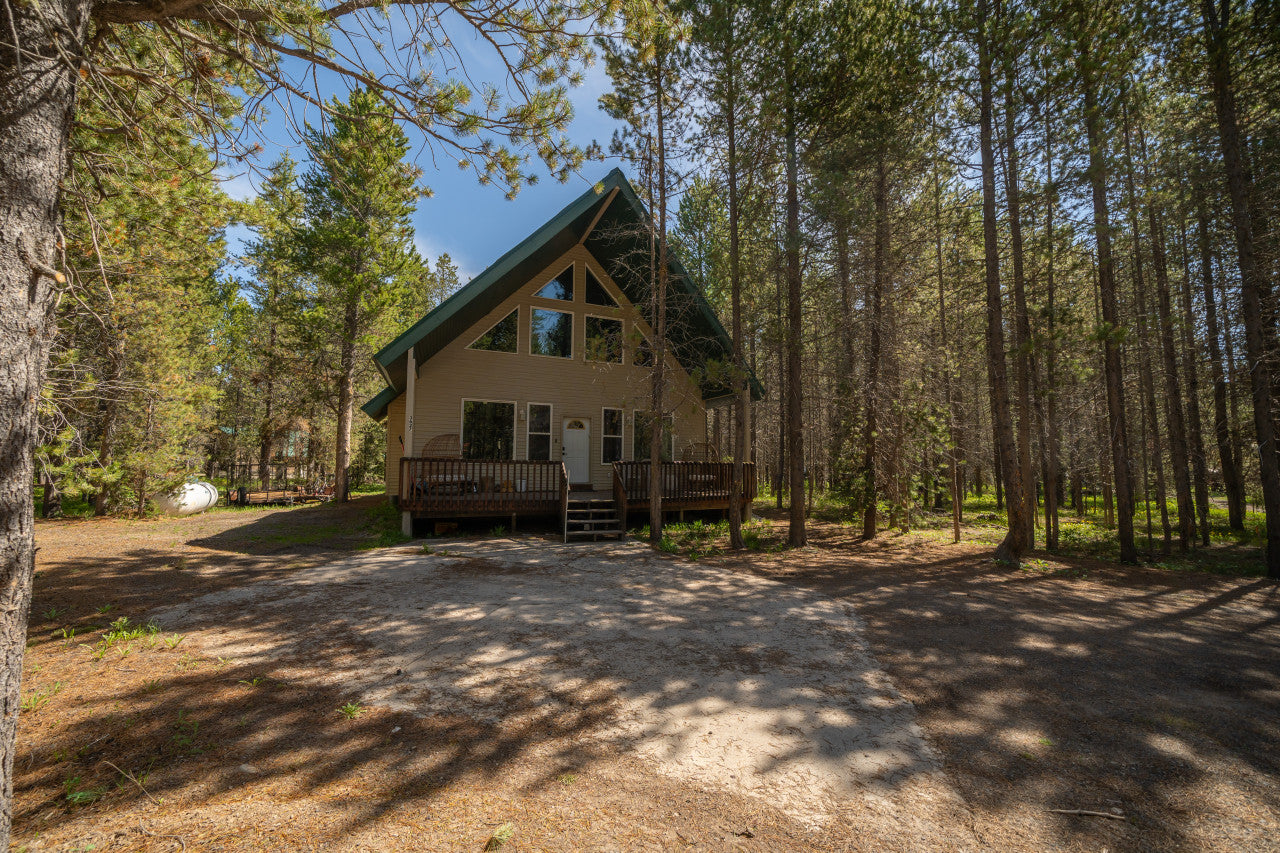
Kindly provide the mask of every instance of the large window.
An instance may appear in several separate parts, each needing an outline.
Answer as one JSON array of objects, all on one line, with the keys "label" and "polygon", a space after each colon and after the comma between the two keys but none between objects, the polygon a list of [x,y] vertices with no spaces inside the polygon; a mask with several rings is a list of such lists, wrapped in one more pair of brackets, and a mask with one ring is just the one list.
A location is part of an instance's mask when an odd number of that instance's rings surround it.
[{"label": "large window", "polygon": [[463,400],[461,437],[463,457],[467,459],[482,459],[509,460],[513,458],[515,404],[511,402],[500,402]]},{"label": "large window", "polygon": [[532,309],[531,316],[530,350],[532,354],[565,358],[572,358],[573,315],[570,313],[544,309]]},{"label": "large window", "polygon": [[534,461],[547,461],[551,459],[551,423],[552,407],[548,404],[529,403],[528,408],[527,438],[528,444],[527,459]]},{"label": "large window", "polygon": [[622,410],[614,408],[604,408],[602,420],[603,424],[602,437],[601,460],[603,464],[609,464],[623,459],[623,427],[624,419]]},{"label": "large window", "polygon": [[618,307],[616,302],[588,267],[585,272],[586,285],[585,294],[585,301],[589,304],[610,307]]},{"label": "large window", "polygon": [[[633,433],[633,460],[645,461],[649,459],[650,448],[652,416],[647,412],[636,412],[634,416]],[[663,426],[663,435],[660,456],[663,461],[672,461],[674,437],[673,430],[673,420],[671,415],[667,415],[662,418]]]},{"label": "large window", "polygon": [[517,349],[518,321],[518,308],[509,314],[489,329],[472,343],[468,348],[480,350],[515,353]]},{"label": "large window", "polygon": [[567,269],[562,272],[538,291],[536,296],[542,298],[569,301],[573,301],[574,285],[574,268],[571,264]]},{"label": "large window", "polygon": [[608,362],[621,364],[623,359],[622,354],[622,320],[590,316],[586,316],[585,324],[586,359],[590,361]]}]

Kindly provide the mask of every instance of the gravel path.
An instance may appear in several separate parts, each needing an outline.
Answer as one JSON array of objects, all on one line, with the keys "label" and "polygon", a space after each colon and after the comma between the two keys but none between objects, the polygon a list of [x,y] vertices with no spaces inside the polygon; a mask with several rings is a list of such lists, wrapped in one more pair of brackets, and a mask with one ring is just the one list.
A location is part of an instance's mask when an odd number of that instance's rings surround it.
[{"label": "gravel path", "polygon": [[206,649],[240,662],[271,661],[299,654],[325,637],[348,636],[370,650],[341,671],[328,670],[326,679],[343,682],[362,702],[425,713],[465,714],[480,720],[533,723],[572,719],[584,737],[621,745],[668,775],[761,798],[815,828],[845,810],[897,808],[892,801],[909,796],[912,819],[928,821],[932,805],[954,812],[957,801],[915,719],[915,714],[867,649],[862,622],[846,602],[768,579],[663,557],[636,543],[565,545],[532,538],[431,542],[432,554],[416,546],[375,551],[281,578],[213,594],[152,614],[168,630],[196,631]]}]

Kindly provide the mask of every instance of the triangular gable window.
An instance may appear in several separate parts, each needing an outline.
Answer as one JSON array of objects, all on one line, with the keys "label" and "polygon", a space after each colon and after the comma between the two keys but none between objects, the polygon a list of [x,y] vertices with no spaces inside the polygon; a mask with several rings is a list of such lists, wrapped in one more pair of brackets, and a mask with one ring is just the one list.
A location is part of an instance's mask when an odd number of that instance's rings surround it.
[{"label": "triangular gable window", "polygon": [[518,321],[518,308],[501,320],[470,344],[469,349],[513,353],[517,352]]},{"label": "triangular gable window", "polygon": [[574,266],[570,266],[539,290],[535,295],[540,298],[568,301],[573,301],[574,286],[573,281]]},{"label": "triangular gable window", "polygon": [[586,273],[586,282],[585,301],[589,304],[610,307],[618,307],[617,303],[598,280],[588,267]]}]

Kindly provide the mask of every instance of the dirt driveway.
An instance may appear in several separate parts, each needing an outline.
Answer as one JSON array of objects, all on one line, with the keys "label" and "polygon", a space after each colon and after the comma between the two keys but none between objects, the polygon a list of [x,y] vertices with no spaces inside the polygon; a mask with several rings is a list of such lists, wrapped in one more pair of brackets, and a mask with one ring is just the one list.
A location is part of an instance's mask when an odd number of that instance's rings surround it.
[{"label": "dirt driveway", "polygon": [[821,831],[843,812],[861,812],[892,797],[916,825],[938,820],[936,807],[958,805],[907,704],[867,650],[862,625],[849,604],[775,581],[667,557],[635,542],[585,545],[523,538],[443,542],[371,552],[312,571],[212,594],[149,615],[168,629],[189,633],[209,653],[255,667],[302,654],[318,634],[341,634],[367,651],[325,678],[365,704],[418,714],[459,714],[487,724],[526,727],[572,720],[582,745],[636,756],[673,779],[760,798],[810,829]]},{"label": "dirt driveway", "polygon": [[[1264,581],[1120,569],[1090,561],[1040,558],[1020,572],[993,566],[986,549],[890,535],[864,544],[839,525],[814,524],[807,549],[688,563],[634,545],[567,547],[545,540],[480,538],[359,552],[383,540],[377,504],[212,514],[184,520],[42,523],[16,770],[15,840],[21,850],[478,850],[509,831],[503,850],[1280,850],[1280,594]],[[149,615],[165,621],[163,634],[111,639],[113,619],[141,625]],[[1121,819],[1059,814],[1053,808],[1119,813]]]}]

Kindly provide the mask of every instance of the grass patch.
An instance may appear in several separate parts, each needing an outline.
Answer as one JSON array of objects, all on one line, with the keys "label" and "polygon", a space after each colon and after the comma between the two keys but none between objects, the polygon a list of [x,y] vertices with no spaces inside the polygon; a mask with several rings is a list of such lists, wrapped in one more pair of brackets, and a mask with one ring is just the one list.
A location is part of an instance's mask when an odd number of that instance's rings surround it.
[{"label": "grass patch", "polygon": [[[696,520],[691,522],[673,522],[664,524],[658,549],[665,553],[678,554],[692,560],[722,556],[729,551],[729,523],[723,520],[713,521]],[[756,552],[777,552],[786,548],[785,541],[767,521],[758,520],[745,521],[742,526],[743,545],[745,550]],[[648,542],[650,529],[647,525],[632,532],[639,538]]]}]

